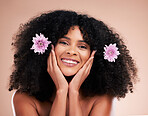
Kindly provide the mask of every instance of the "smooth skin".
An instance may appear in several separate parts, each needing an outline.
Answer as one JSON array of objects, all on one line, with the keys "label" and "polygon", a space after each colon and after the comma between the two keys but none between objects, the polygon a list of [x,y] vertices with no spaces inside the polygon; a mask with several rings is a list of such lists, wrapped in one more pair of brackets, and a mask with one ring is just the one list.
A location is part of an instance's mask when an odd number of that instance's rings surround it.
[{"label": "smooth skin", "polygon": [[[107,95],[90,97],[84,98],[81,94],[80,90],[79,90],[82,84],[89,74],[93,63],[94,55],[96,51],[94,51],[91,53],[89,45],[83,40],[83,37],[80,31],[78,26],[75,26],[69,30],[68,34],[63,37],[65,38],[60,38],[58,41],[57,45],[54,47],[52,44],[52,49],[47,62],[48,67],[47,70],[52,79],[55,84],[56,88],[56,91],[52,99],[53,103],[45,102],[41,102],[30,96],[24,93],[17,92],[14,97],[14,103],[16,114],[16,116],[110,116],[112,101],[113,97]],[[68,65],[61,59],[65,59],[72,60],[77,63],[76,64]],[[65,76],[73,76],[72,80],[68,83],[66,79],[65,80]]]}]

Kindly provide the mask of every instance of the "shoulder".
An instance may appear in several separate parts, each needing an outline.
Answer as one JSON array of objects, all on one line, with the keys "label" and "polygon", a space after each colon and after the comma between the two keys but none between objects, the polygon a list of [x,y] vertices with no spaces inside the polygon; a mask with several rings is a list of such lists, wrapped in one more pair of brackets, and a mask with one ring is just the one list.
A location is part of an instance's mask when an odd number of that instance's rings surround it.
[{"label": "shoulder", "polygon": [[[27,93],[16,91],[15,95],[14,96],[13,101],[14,105],[15,105],[23,103],[28,103],[34,105],[34,102],[35,98],[31,96],[30,97]],[[18,104],[16,104],[16,103],[17,103]]]},{"label": "shoulder", "polygon": [[94,100],[92,101],[94,101],[90,114],[90,116],[97,116],[95,115],[99,116],[103,116],[101,115],[106,116],[110,116],[111,112],[112,106],[113,97],[108,95],[103,95],[101,96],[97,96],[93,98]]},{"label": "shoulder", "polygon": [[37,116],[37,108],[35,102],[35,98],[31,96],[30,96],[26,93],[22,93],[18,91],[17,91],[14,96],[13,101],[15,110],[16,116],[21,116],[19,115],[24,116],[26,116],[31,114],[35,114],[32,116]]},{"label": "shoulder", "polygon": [[112,103],[113,97],[109,95],[103,95],[101,96],[97,96],[93,99],[95,99],[94,105],[100,103],[100,104],[103,103]]}]

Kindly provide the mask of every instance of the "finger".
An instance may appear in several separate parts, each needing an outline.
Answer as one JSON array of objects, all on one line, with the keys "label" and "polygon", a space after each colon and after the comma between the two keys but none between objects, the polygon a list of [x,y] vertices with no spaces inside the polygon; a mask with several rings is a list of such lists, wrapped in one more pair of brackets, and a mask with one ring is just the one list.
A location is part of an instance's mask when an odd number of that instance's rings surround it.
[{"label": "finger", "polygon": [[55,56],[54,47],[55,46],[51,45],[52,49],[51,50],[50,58],[50,62],[53,68],[54,68],[55,62],[56,64],[55,59],[56,61]]},{"label": "finger", "polygon": [[95,57],[91,56],[84,65],[83,67],[85,68],[89,67],[88,66],[91,62],[91,60],[92,62],[94,58]]},{"label": "finger", "polygon": [[84,70],[84,74],[87,74],[87,77],[90,72],[93,62],[93,59],[95,58],[92,57],[89,62],[85,67],[85,68],[81,70]]},{"label": "finger", "polygon": [[90,68],[91,70],[91,65],[93,61],[93,57],[89,58],[89,59],[84,65],[77,73],[73,79],[72,81],[73,81],[77,84],[78,88],[79,89],[81,85],[87,77],[89,73]]},{"label": "finger", "polygon": [[94,50],[91,54],[90,58],[88,60],[84,65],[86,65],[86,68],[88,66],[90,62],[94,59],[94,56],[96,52],[96,50]]},{"label": "finger", "polygon": [[[84,75],[82,76],[85,77],[87,76],[85,75],[89,72],[87,71],[90,70],[93,62],[93,57],[92,57],[87,61],[86,65],[85,63],[84,65],[79,71],[77,74],[80,76]],[[78,78],[78,80],[82,79],[83,80],[82,78]]]},{"label": "finger", "polygon": [[57,78],[54,78],[53,74],[55,73],[54,70],[54,47],[55,46],[51,45],[52,47],[49,57],[49,62],[50,64],[49,65],[51,77],[55,84],[56,86],[57,84]]},{"label": "finger", "polygon": [[51,65],[53,65],[52,60],[52,49],[51,49],[48,59],[48,68],[52,69],[53,66]]},{"label": "finger", "polygon": [[88,60],[80,70],[84,73],[88,73],[88,75],[90,71],[93,63],[95,51],[94,50],[91,56]]},{"label": "finger", "polygon": [[95,57],[94,56],[97,50],[94,50],[91,54],[90,58],[91,57]]},{"label": "finger", "polygon": [[52,49],[50,50],[54,50],[54,46],[55,45],[51,44]]},{"label": "finger", "polygon": [[89,74],[90,71],[93,63],[93,61],[92,59],[86,69],[86,72]]},{"label": "finger", "polygon": [[91,54],[90,58],[88,60],[84,65],[84,67],[89,67],[87,66],[91,63],[92,65],[94,57],[94,56],[96,52],[96,50],[94,50]]},{"label": "finger", "polygon": [[94,57],[94,56],[97,50],[94,50],[91,55],[90,59],[90,63],[87,65],[89,65],[88,68],[90,67],[90,69],[93,63]]},{"label": "finger", "polygon": [[[59,72],[62,76],[63,78],[63,75],[57,63],[56,54],[55,56],[54,46],[52,46],[52,60],[53,68],[56,72],[57,70],[59,75]],[[62,79],[61,77],[60,79]]]},{"label": "finger", "polygon": [[75,79],[75,81],[78,85],[77,84],[78,88],[78,90],[84,81],[88,76],[90,72],[93,61],[93,57],[92,59],[91,57],[90,62],[89,61],[87,66],[87,64],[78,71],[78,72],[73,79],[74,81]]},{"label": "finger", "polygon": [[57,61],[54,49],[54,46],[52,44],[52,59],[53,67],[55,68],[57,65]]},{"label": "finger", "polygon": [[80,73],[84,75],[80,75],[83,77],[78,79],[80,83],[80,86],[88,76],[90,72],[93,61],[92,59],[88,66],[84,69],[80,70],[83,71]]},{"label": "finger", "polygon": [[75,82],[77,84],[77,88],[79,89],[81,85],[87,77],[89,75],[93,62],[94,56],[96,52],[97,51],[93,51],[90,57],[80,70],[79,70],[73,79],[72,82]]}]

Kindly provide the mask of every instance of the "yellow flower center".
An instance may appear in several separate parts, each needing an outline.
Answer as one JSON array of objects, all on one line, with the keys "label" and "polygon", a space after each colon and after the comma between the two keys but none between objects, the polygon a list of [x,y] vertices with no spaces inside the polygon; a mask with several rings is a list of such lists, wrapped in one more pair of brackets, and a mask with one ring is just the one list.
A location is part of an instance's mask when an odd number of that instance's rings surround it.
[{"label": "yellow flower center", "polygon": [[40,45],[38,46],[43,46],[43,43],[41,42],[37,43]]},{"label": "yellow flower center", "polygon": [[109,51],[109,55],[112,55],[114,53],[111,51]]}]

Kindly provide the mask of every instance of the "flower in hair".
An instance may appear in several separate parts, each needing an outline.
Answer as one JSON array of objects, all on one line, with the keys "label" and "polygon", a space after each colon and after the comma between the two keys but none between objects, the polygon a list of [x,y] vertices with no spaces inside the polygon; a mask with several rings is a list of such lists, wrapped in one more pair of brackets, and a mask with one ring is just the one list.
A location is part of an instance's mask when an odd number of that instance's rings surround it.
[{"label": "flower in hair", "polygon": [[51,42],[52,41],[47,41],[48,39],[47,37],[46,39],[44,35],[40,33],[40,35],[36,34],[36,37],[33,37],[33,40],[32,40],[34,44],[33,45],[31,48],[33,50],[34,49],[35,54],[37,51],[39,55],[41,53],[42,55],[45,51],[45,49],[46,51],[48,46]]},{"label": "flower in hair", "polygon": [[116,43],[114,44],[110,44],[109,46],[105,45],[104,50],[106,50],[102,53],[104,53],[104,59],[108,60],[110,62],[115,62],[115,59],[117,59],[119,54],[120,54],[117,47],[116,48]]}]

